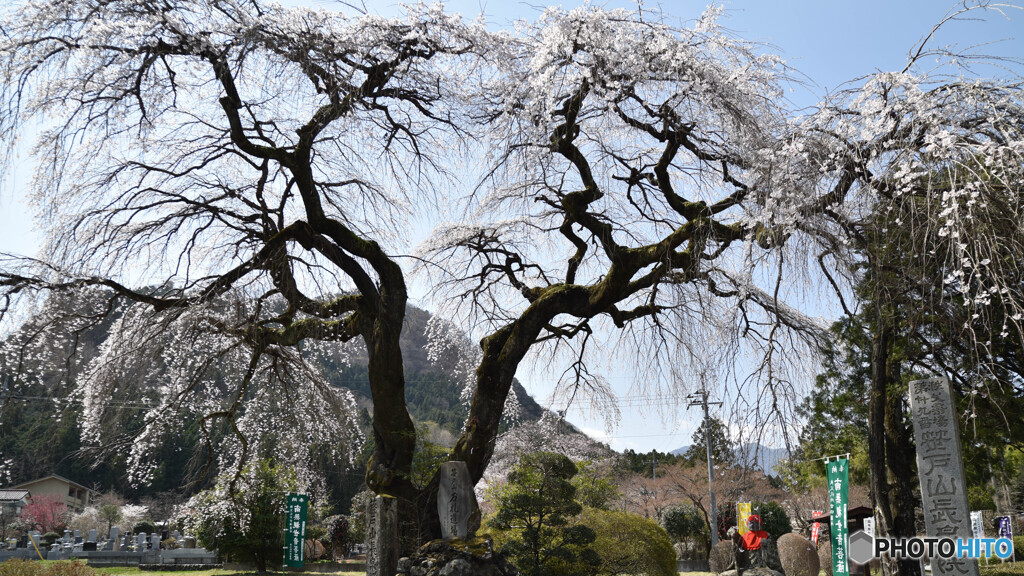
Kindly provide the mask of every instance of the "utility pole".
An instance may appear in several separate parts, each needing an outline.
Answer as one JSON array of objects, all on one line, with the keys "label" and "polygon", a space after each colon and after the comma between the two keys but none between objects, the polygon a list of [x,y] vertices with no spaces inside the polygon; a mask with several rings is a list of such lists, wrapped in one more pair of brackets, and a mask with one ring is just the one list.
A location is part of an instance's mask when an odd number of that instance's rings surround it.
[{"label": "utility pole", "polygon": [[715,496],[713,485],[713,467],[711,441],[711,427],[709,411],[708,405],[721,405],[721,402],[708,402],[708,392],[706,387],[697,393],[686,396],[692,400],[687,407],[699,406],[703,406],[706,450],[709,486],[709,498],[710,502],[709,511],[709,529],[711,537],[712,550],[718,542],[717,519],[717,512]]}]

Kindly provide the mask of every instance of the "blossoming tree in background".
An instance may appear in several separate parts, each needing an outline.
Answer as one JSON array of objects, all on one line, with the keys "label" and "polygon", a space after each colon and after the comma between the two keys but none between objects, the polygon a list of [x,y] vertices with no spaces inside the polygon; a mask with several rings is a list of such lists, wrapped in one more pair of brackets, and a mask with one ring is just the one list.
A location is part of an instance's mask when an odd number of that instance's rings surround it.
[{"label": "blossoming tree in background", "polygon": [[63,500],[60,496],[52,494],[41,494],[36,496],[32,496],[28,504],[22,508],[19,518],[22,525],[31,530],[38,530],[43,533],[55,532],[59,533],[67,527],[72,515]]}]

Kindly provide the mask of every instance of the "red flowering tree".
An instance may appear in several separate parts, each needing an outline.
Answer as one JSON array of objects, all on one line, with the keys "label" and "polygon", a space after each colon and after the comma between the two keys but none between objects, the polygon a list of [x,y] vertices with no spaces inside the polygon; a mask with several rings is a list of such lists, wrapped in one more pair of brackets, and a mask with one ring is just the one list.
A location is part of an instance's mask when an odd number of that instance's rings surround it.
[{"label": "red flowering tree", "polygon": [[25,526],[31,529],[39,529],[42,533],[53,532],[61,532],[67,527],[69,512],[62,498],[56,495],[44,494],[45,495],[32,496],[29,503],[23,508],[20,517]]}]

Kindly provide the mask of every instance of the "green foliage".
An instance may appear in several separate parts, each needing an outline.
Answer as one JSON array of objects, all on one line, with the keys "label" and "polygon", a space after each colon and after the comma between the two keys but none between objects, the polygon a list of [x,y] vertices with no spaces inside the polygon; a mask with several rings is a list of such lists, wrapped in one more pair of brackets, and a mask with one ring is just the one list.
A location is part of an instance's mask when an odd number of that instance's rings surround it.
[{"label": "green foliage", "polygon": [[1011,507],[1015,510],[1020,510],[1024,509],[1024,466],[1017,468],[1018,472],[1016,476],[1012,481],[1011,486]]},{"label": "green foliage", "polygon": [[593,462],[584,461],[576,464],[578,472],[570,481],[576,489],[576,500],[583,506],[587,508],[608,509],[611,502],[617,500],[620,494],[611,470],[598,468]]},{"label": "green foliage", "polygon": [[754,501],[751,507],[752,513],[760,516],[762,520],[762,529],[767,532],[777,542],[782,535],[792,532],[792,527],[785,509],[778,503],[774,501]]},{"label": "green foliage", "polygon": [[868,428],[868,389],[871,381],[870,364],[871,337],[860,319],[843,318],[830,328],[833,337],[822,347],[823,372],[818,375],[810,395],[803,400],[796,412],[807,421],[799,437],[801,442],[791,460],[780,463],[778,470],[786,486],[800,492],[825,486],[825,473],[823,463],[814,460],[824,454],[851,453],[850,480],[852,484],[867,485],[870,474],[867,449]]},{"label": "green foliage", "polygon": [[593,530],[596,536],[593,547],[600,552],[601,564],[596,574],[606,576],[629,575],[644,574],[648,576],[676,576],[677,572],[676,556],[669,534],[654,521],[637,515],[620,511],[585,508],[579,521]]},{"label": "green foliage", "polygon": [[123,519],[123,514],[120,505],[113,503],[109,503],[105,504],[101,504],[98,508],[99,519],[106,523],[108,532],[113,525],[119,522]]},{"label": "green foliage", "polygon": [[[792,532],[792,527],[786,511],[779,503],[772,501],[752,501],[751,506],[751,513],[761,516],[762,522],[762,529],[768,533],[776,541],[781,535]],[[719,527],[719,540],[727,539],[727,530],[737,525],[737,508],[735,502],[718,503],[717,510],[717,519]]]},{"label": "green foliage", "polygon": [[293,471],[274,465],[268,460],[260,460],[245,467],[236,482],[233,474],[228,473],[220,477],[215,488],[202,492],[189,500],[193,511],[183,520],[186,527],[195,534],[205,548],[214,548],[243,562],[252,562],[261,573],[269,568],[280,569],[282,558],[285,501],[287,493],[297,491],[298,485]]},{"label": "green foliage", "polygon": [[627,471],[646,476],[650,476],[652,472],[652,460],[654,463],[654,471],[657,472],[661,466],[670,466],[687,461],[685,456],[668,453],[664,453],[654,450],[647,453],[638,453],[631,449],[626,449],[619,459],[619,466],[622,471]]},{"label": "green foliage", "polygon": [[996,505],[993,496],[993,492],[989,486],[981,486],[975,485],[968,488],[968,498],[970,510],[976,511],[983,510],[996,510]]},{"label": "green foliage", "polygon": [[1012,539],[1014,546],[1014,562],[1024,562],[1024,536],[1016,536]]},{"label": "green foliage", "polygon": [[1012,562],[1002,563],[998,562],[990,564],[986,566],[981,566],[980,571],[982,576],[1019,576],[1024,575],[1024,562],[1021,562],[1021,554],[1018,554],[1016,562]]},{"label": "green foliage", "polygon": [[339,515],[327,518],[324,522],[327,532],[323,542],[330,550],[330,558],[347,555],[352,541],[350,530],[350,522],[347,516]]},{"label": "green foliage", "polygon": [[718,502],[716,506],[716,517],[719,533],[719,541],[728,539],[727,533],[729,529],[737,525],[737,513],[736,502]]},{"label": "green foliage", "polygon": [[156,532],[156,527],[154,523],[150,520],[142,520],[135,523],[132,528],[132,532],[136,534],[141,533],[151,534]]},{"label": "green foliage", "polygon": [[669,535],[677,541],[694,540],[707,538],[707,527],[703,513],[692,505],[680,505],[670,507],[663,510],[660,516],[661,525]]},{"label": "green foliage", "polygon": [[580,576],[593,573],[600,564],[600,556],[589,546],[596,538],[595,532],[585,525],[574,524],[575,517],[583,510],[576,498],[576,488],[571,481],[577,473],[577,466],[564,455],[546,452],[526,454],[509,474],[508,482],[496,492],[497,513],[489,520],[489,528],[501,532],[496,539],[502,544],[501,551],[506,554],[524,576]]},{"label": "green foliage", "polygon": [[437,444],[426,439],[428,427],[424,424],[419,424],[417,428],[417,441],[412,464],[411,479],[415,486],[423,486],[427,484],[442,464],[448,460],[450,449],[445,446]]},{"label": "green foliage", "polygon": [[[720,420],[716,418],[710,418],[710,429],[711,449],[713,461],[716,466],[725,466],[730,467],[735,464],[735,445],[729,437],[726,425]],[[689,462],[707,462],[707,450],[706,441],[707,429],[706,422],[702,421],[692,437],[692,444],[684,455]]]}]

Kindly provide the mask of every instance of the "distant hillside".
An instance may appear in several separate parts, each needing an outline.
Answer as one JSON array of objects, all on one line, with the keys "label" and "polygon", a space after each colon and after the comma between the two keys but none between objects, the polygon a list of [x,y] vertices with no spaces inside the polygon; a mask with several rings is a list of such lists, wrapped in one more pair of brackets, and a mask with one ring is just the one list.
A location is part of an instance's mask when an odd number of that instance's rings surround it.
[{"label": "distant hillside", "polygon": [[[431,317],[430,313],[410,305],[407,310],[401,341],[406,384],[406,399],[410,413],[417,422],[431,421],[452,432],[459,432],[468,412],[467,406],[461,400],[462,388],[446,367],[432,363],[427,356],[427,324]],[[365,351],[361,344],[357,344],[354,348],[352,357],[347,365],[339,358],[328,359],[322,368],[329,382],[349,389],[355,394],[359,403],[368,410],[372,409]],[[524,421],[536,421],[544,414],[544,410],[516,379],[513,383],[513,388],[520,405],[520,418]]]},{"label": "distant hillside", "polygon": [[[754,443],[745,443],[734,451],[735,460],[740,464],[764,471],[766,474],[773,475],[777,473],[775,469],[782,459],[789,458],[785,448],[773,448]],[[690,449],[689,445],[670,451],[674,455],[683,455]]]},{"label": "distant hillside", "polygon": [[[124,457],[101,461],[79,457],[82,446],[78,422],[80,410],[76,402],[68,402],[76,379],[95,356],[116,317],[116,311],[97,326],[78,335],[79,354],[67,357],[61,353],[35,355],[28,349],[29,363],[21,369],[45,375],[44,382],[10,390],[0,390],[0,460],[8,464],[0,482],[14,484],[57,473],[101,492],[115,491],[133,500],[165,494],[176,500],[190,478],[190,459],[202,442],[202,434],[197,421],[184,422],[165,436],[161,445],[153,448],[154,459],[159,463],[150,486],[137,487],[128,483]],[[427,425],[434,441],[448,442],[460,431],[468,408],[460,397],[462,390],[450,367],[434,365],[427,357],[425,332],[430,313],[410,306],[402,341],[408,407],[415,421]],[[372,409],[365,355],[357,345],[347,363],[339,353],[327,356],[320,364],[329,383],[352,390],[363,408]],[[347,508],[348,500],[363,481],[358,462],[356,470],[325,469],[337,503]],[[526,422],[537,421],[545,412],[516,381],[513,387],[520,404],[520,420]],[[47,301],[46,306],[57,309],[74,309],[76,299],[69,294],[64,300],[56,298]],[[16,382],[16,375],[4,371],[15,365],[0,359],[0,383]],[[5,336],[12,339],[37,330],[37,319],[33,318],[20,329]],[[216,427],[211,431],[215,445],[219,434],[227,434],[226,427]],[[68,407],[60,417],[55,417],[54,405]],[[139,413],[130,405],[125,412],[129,420]],[[152,370],[160,371],[158,358]]]}]

